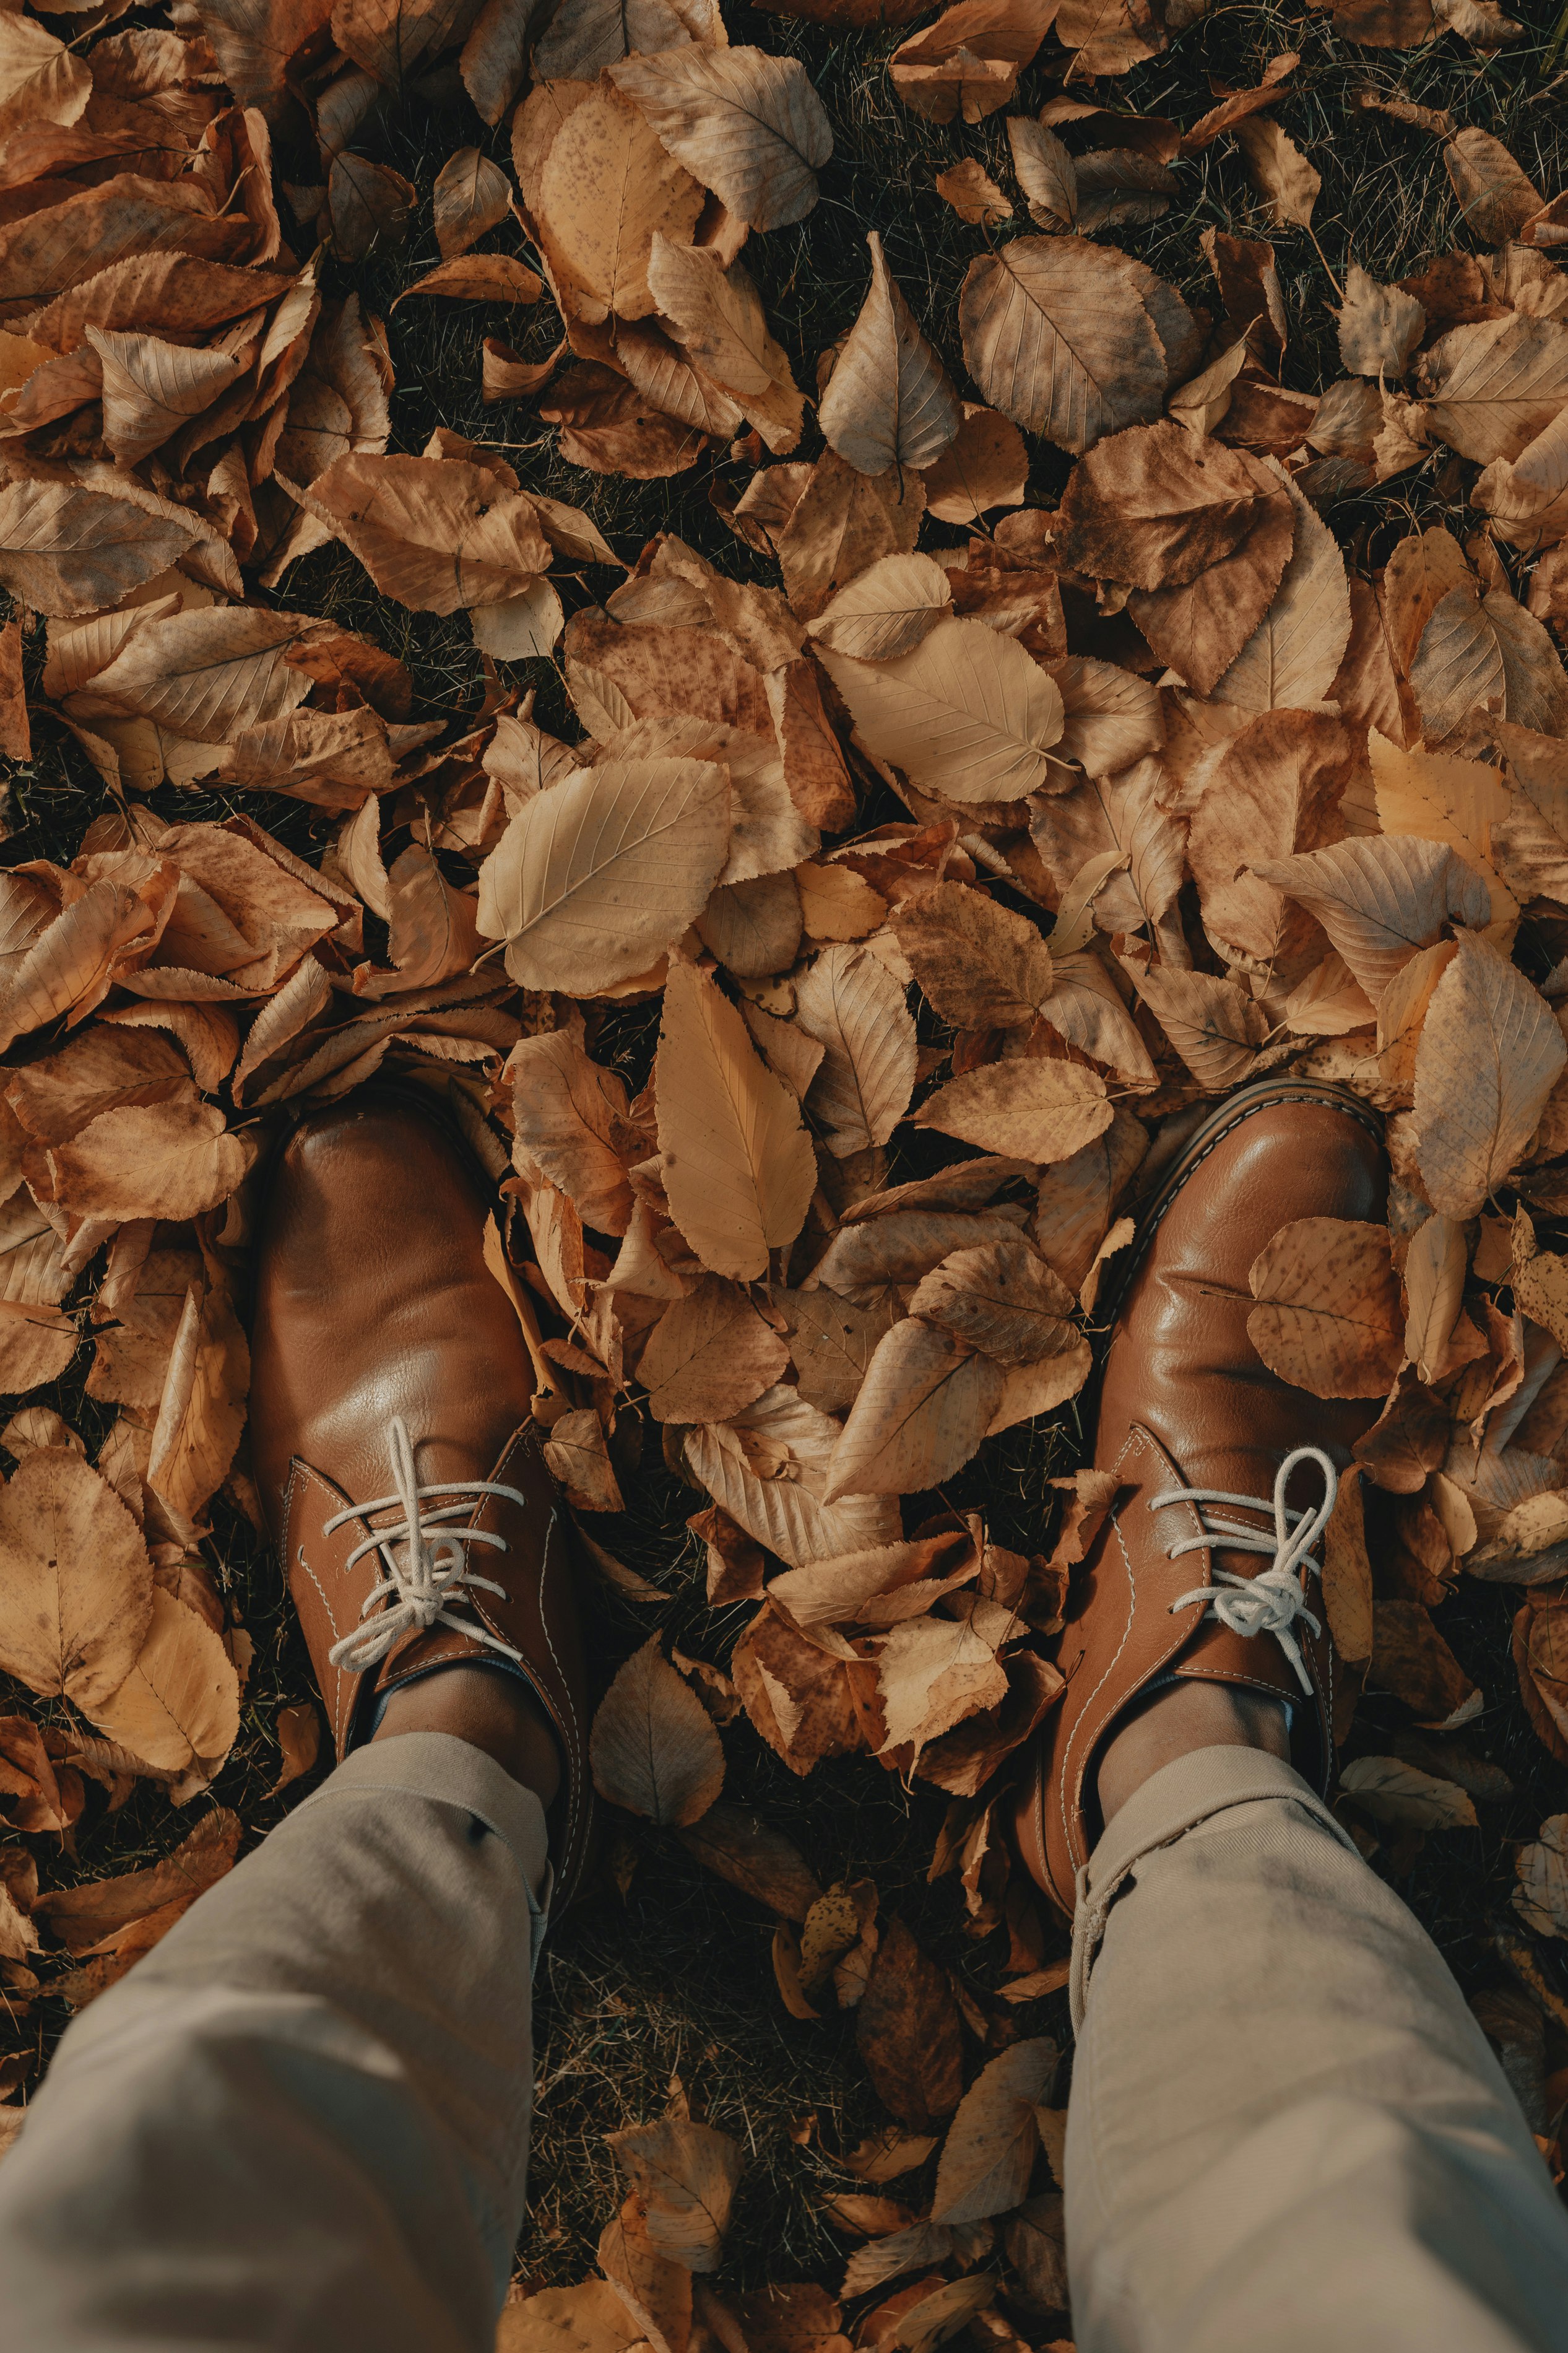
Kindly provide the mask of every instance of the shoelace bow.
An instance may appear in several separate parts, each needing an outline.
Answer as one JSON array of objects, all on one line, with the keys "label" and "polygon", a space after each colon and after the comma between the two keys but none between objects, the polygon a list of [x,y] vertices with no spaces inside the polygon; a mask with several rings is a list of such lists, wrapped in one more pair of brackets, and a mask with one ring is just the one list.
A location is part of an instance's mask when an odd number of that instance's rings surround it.
[{"label": "shoelace bow", "polygon": [[[1215,1618],[1238,1635],[1274,1634],[1293,1665],[1305,1694],[1313,1693],[1295,1630],[1300,1620],[1318,1636],[1321,1623],[1307,1603],[1305,1572],[1322,1573],[1311,1551],[1331,1516],[1337,1496],[1337,1472],[1330,1457],[1321,1448],[1298,1448],[1284,1460],[1276,1477],[1272,1502],[1221,1491],[1175,1487],[1155,1495],[1147,1505],[1152,1512],[1177,1503],[1191,1504],[1198,1512],[1203,1532],[1166,1547],[1169,1559],[1219,1545],[1269,1557],[1269,1566],[1251,1577],[1221,1568],[1214,1571],[1215,1582],[1184,1594],[1170,1605],[1172,1612],[1201,1603],[1208,1605]],[[1326,1488],[1321,1503],[1307,1514],[1289,1507],[1284,1498],[1292,1471],[1305,1461],[1319,1465]],[[1274,1533],[1215,1516],[1207,1507],[1217,1505],[1274,1513]]]},{"label": "shoelace bow", "polygon": [[[335,1643],[328,1655],[331,1663],[359,1674],[378,1663],[410,1631],[440,1624],[458,1630],[515,1661],[521,1655],[472,1618],[454,1616],[446,1605],[481,1590],[504,1599],[507,1588],[477,1573],[464,1547],[479,1544],[505,1553],[508,1540],[493,1531],[441,1525],[473,1509],[472,1497],[497,1495],[526,1508],[526,1498],[510,1487],[486,1481],[437,1481],[422,1486],[417,1482],[413,1446],[403,1420],[395,1417],[387,1426],[395,1493],[346,1509],[323,1522],[322,1535],[377,1512],[401,1505],[402,1522],[375,1531],[348,1555],[345,1572],[369,1553],[380,1551],[387,1570],[363,1606],[361,1619],[374,1618]],[[441,1494],[458,1498],[433,1510],[421,1510],[427,1500]],[[401,1561],[394,1549],[405,1547]]]}]

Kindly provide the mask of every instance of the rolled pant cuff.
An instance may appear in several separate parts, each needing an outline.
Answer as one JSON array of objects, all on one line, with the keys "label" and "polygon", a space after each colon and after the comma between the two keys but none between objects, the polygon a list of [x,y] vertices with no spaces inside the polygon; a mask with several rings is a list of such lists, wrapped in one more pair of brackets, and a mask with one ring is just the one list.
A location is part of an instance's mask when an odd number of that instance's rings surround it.
[{"label": "rolled pant cuff", "polygon": [[553,1881],[543,1807],[536,1794],[512,1778],[497,1761],[470,1743],[448,1734],[426,1731],[390,1736],[352,1751],[295,1811],[295,1818],[325,1804],[362,1797],[399,1793],[458,1808],[480,1820],[505,1843],[516,1862],[526,1891],[531,1930],[531,1964],[535,1967],[548,1919]]},{"label": "rolled pant cuff", "polygon": [[1349,1852],[1356,1853],[1354,1843],[1322,1801],[1292,1767],[1267,1752],[1244,1746],[1226,1745],[1192,1751],[1155,1772],[1121,1809],[1077,1876],[1069,1994],[1074,2033],[1081,2027],[1093,1961],[1112,1905],[1140,1861],[1152,1851],[1174,1841],[1197,1824],[1230,1808],[1268,1799],[1292,1801],[1320,1820]]}]

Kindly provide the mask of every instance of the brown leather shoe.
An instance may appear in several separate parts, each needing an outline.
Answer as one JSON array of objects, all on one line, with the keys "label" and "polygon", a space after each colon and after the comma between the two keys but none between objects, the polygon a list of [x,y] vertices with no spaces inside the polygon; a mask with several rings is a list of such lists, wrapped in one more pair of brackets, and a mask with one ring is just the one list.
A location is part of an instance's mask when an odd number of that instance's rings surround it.
[{"label": "brown leather shoe", "polygon": [[542,1462],[531,1363],[514,1306],[484,1262],[488,1187],[455,1131],[412,1095],[366,1092],[303,1121],[278,1156],[258,1249],[250,1427],[256,1480],[289,1577],[340,1757],[368,1736],[377,1696],[451,1660],[490,1661],[523,1677],[553,1725],[563,1757],[563,1790],[551,1812],[555,1909],[570,1898],[584,1864],[592,1800],[586,1759],[587,1710],[564,1511]]},{"label": "brown leather shoe", "polygon": [[[1095,1461],[1121,1481],[1103,1526],[1070,1588],[1057,1662],[1068,1681],[1020,1789],[1014,1822],[1024,1863],[1062,1912],[1073,1913],[1075,1879],[1098,1835],[1092,1772],[1108,1733],[1137,1700],[1164,1677],[1218,1679],[1293,1702],[1293,1747],[1299,1768],[1325,1789],[1332,1774],[1333,1652],[1310,1577],[1334,1476],[1380,1409],[1361,1401],[1326,1403],[1280,1380],[1263,1365],[1247,1335],[1249,1266],[1282,1225],[1310,1216],[1381,1221],[1388,1181],[1380,1120],[1355,1096],[1330,1085],[1279,1075],[1237,1092],[1194,1134],[1147,1209],[1126,1274],[1100,1388]],[[1257,1547],[1212,1544],[1213,1535],[1246,1533]]]}]

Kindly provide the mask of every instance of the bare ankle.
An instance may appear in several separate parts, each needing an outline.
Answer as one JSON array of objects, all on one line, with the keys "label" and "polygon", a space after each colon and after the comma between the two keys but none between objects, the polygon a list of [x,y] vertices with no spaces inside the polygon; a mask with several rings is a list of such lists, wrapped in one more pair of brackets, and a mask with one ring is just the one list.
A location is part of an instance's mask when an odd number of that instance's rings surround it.
[{"label": "bare ankle", "polygon": [[560,1750],[542,1710],[521,1678],[490,1667],[451,1665],[398,1687],[388,1694],[373,1741],[420,1731],[443,1732],[465,1740],[494,1758],[510,1777],[535,1793],[547,1809],[559,1790],[561,1776]]},{"label": "bare ankle", "polygon": [[1194,1750],[1218,1746],[1249,1746],[1288,1761],[1289,1755],[1289,1716],[1284,1704],[1258,1692],[1226,1683],[1180,1680],[1160,1692],[1114,1734],[1104,1749],[1098,1768],[1098,1794],[1103,1824],[1108,1824],[1140,1786],[1165,1765]]}]

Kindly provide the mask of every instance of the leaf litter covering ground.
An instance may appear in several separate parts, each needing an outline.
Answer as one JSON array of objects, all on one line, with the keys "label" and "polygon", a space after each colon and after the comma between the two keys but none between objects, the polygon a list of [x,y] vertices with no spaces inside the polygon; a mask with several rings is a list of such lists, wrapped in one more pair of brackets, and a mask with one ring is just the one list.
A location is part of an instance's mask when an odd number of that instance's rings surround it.
[{"label": "leaf litter covering ground", "polygon": [[[603,1901],[551,1962],[568,2056],[545,1999],[538,2216],[504,2342],[595,2349],[1045,2344],[1063,2333],[1061,1943],[1001,1844],[1009,1766],[1059,1694],[1048,1639],[1109,1499],[1073,1414],[1137,1198],[1218,1097],[1274,1069],[1337,1079],[1388,1113],[1395,1177],[1387,1228],[1312,1219],[1280,1231],[1250,1271],[1258,1355],[1308,1394],[1382,1401],[1327,1540],[1322,1601],[1348,1666],[1343,1815],[1378,1865],[1424,1888],[1551,2155],[1568,2084],[1568,1816],[1500,1811],[1568,1748],[1568,201],[1526,144],[1426,99],[1540,75],[1543,40],[1481,0],[1347,0],[1288,29],[1255,17],[1249,79],[1158,78],[1208,31],[1192,0],[962,0],[945,11],[826,0],[725,26],[710,2],[181,0],[163,13],[110,5],[0,20],[0,711],[21,817],[3,888],[4,1429],[0,1933],[10,2129],[58,2026],[148,1949],[318,1760],[319,1727],[272,1575],[249,1575],[243,1270],[267,1149],[292,1116],[389,1071],[447,1102],[503,1187],[492,1263],[518,1303],[615,1672],[595,1720],[595,1777],[618,1814]],[[1315,221],[1330,148],[1320,85],[1449,202],[1444,237],[1378,277],[1374,221]],[[912,188],[934,259],[900,278],[879,234],[833,225],[836,121],[818,80]],[[704,1966],[713,2041],[639,2010],[636,1920],[671,1974]],[[551,2151],[589,2171],[599,2277],[582,2283],[583,2201],[552,2192]],[[420,112],[459,127],[432,171],[400,128]],[[734,2204],[761,2253],[712,2288]],[[854,290],[827,336],[814,251]],[[772,1917],[767,2005],[736,1993]],[[773,2102],[759,2138],[745,2066]]]}]

